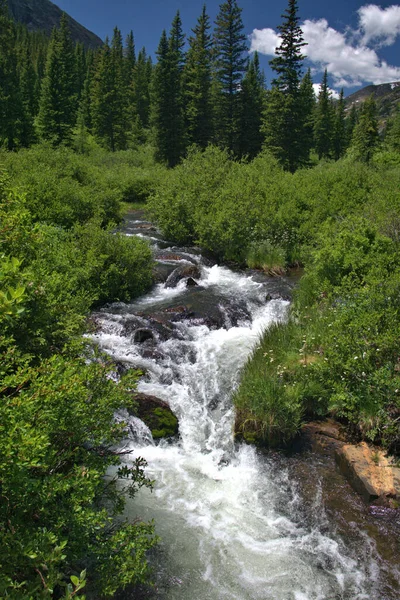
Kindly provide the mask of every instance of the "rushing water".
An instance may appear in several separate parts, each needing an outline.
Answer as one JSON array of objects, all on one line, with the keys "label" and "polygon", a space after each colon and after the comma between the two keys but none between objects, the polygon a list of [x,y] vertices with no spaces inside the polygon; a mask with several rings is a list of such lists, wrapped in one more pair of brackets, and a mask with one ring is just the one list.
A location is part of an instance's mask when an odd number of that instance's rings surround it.
[{"label": "rushing water", "polygon": [[[198,265],[197,286],[187,287],[185,278],[172,288],[160,282],[148,295],[131,305],[117,304],[106,307],[95,316],[99,329],[96,338],[101,346],[122,364],[142,368],[147,374],[139,383],[139,391],[165,400],[179,419],[179,439],[154,444],[147,426],[123,411],[115,417],[129,422],[129,442],[131,453],[125,460],[142,455],[148,462],[147,474],[156,481],[155,491],[142,490],[128,505],[127,517],[154,518],[162,542],[153,557],[156,585],[151,597],[188,600],[222,599],[251,600],[349,600],[398,598],[396,588],[397,566],[392,564],[389,575],[373,539],[366,533],[358,531],[345,540],[326,512],[319,468],[310,459],[306,469],[313,482],[306,495],[296,475],[305,465],[278,455],[265,455],[246,445],[235,445],[232,434],[234,417],[231,399],[241,368],[257,344],[261,333],[274,322],[285,318],[288,306],[284,298],[290,289],[290,282],[249,273],[239,273],[211,263],[200,256],[199,249],[172,249],[153,228],[133,214],[125,226],[125,234],[146,236],[153,245],[160,275],[164,280],[179,264]],[[133,343],[134,331],[140,328],[153,331],[153,337],[141,343]],[[124,598],[137,598],[136,592],[125,592]]]}]

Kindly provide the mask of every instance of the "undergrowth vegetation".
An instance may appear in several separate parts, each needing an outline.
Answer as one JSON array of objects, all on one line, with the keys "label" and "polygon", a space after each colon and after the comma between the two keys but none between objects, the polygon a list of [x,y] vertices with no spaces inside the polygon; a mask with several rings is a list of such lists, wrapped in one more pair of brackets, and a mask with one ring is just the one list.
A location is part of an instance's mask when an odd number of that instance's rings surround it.
[{"label": "undergrowth vegetation", "polygon": [[296,295],[288,323],[274,327],[266,333],[254,355],[245,368],[235,399],[237,410],[237,433],[249,441],[272,445],[290,442],[304,419],[331,415],[344,421],[355,435],[383,445],[394,451],[400,451],[400,348],[399,344],[400,300],[399,242],[400,220],[400,169],[393,161],[385,162],[378,157],[368,165],[348,157],[334,163],[328,162],[291,174],[282,170],[271,156],[263,153],[249,163],[229,161],[228,153],[210,146],[204,153],[193,152],[180,166],[169,172],[149,200],[149,209],[168,237],[181,242],[196,242],[221,258],[260,268],[272,274],[299,263],[306,267]]},{"label": "undergrowth vegetation", "polygon": [[[142,486],[152,486],[143,473],[143,462],[139,460],[130,467],[122,466],[116,447],[124,435],[123,426],[114,423],[113,414],[121,407],[135,408],[132,398],[138,374],[132,373],[118,385],[109,378],[113,366],[81,337],[91,308],[112,301],[128,301],[148,290],[152,282],[152,253],[145,241],[120,235],[112,230],[120,219],[120,200],[143,200],[157,177],[158,167],[150,176],[151,164],[145,152],[140,156],[134,152],[117,153],[111,157],[102,151],[84,157],[64,148],[56,150],[39,146],[16,154],[1,154],[0,159],[9,173],[0,177],[0,550],[0,597],[21,600],[29,598],[85,598],[82,589],[88,589],[92,597],[109,597],[128,583],[148,581],[149,570],[145,552],[157,542],[152,525],[139,522],[131,524],[114,520],[123,510],[124,498],[119,482],[125,480],[125,493],[133,494]],[[104,478],[109,467],[114,467],[115,477]]]}]

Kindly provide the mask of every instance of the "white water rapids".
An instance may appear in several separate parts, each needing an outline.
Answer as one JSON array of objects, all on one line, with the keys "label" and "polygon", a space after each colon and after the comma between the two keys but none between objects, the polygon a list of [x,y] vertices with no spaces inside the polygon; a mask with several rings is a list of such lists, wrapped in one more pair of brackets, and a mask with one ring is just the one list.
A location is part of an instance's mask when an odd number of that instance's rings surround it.
[{"label": "white water rapids", "polygon": [[155,491],[142,490],[128,505],[127,515],[134,518],[138,515],[145,520],[154,519],[161,544],[155,558],[157,590],[154,597],[185,600],[356,600],[379,599],[379,571],[372,548],[366,542],[357,557],[347,549],[342,541],[327,531],[325,513],[319,497],[315,498],[312,518],[306,519],[301,509],[301,500],[285,469],[279,471],[272,461],[250,446],[234,444],[232,435],[234,418],[231,397],[240,375],[240,370],[258,342],[260,335],[273,321],[285,319],[288,303],[280,299],[265,302],[268,284],[255,282],[252,277],[218,266],[209,267],[201,266],[200,293],[246,307],[248,315],[231,327],[228,316],[225,327],[217,329],[188,320],[175,323],[176,336],[156,342],[157,357],[143,357],[142,344],[135,344],[124,328],[127,319],[135,314],[163,309],[170,303],[186,305],[188,290],[182,281],[172,290],[160,284],[148,295],[132,305],[118,305],[103,309],[97,317],[102,330],[95,336],[100,346],[117,360],[145,370],[147,375],[139,384],[139,391],[167,401],[179,420],[179,438],[171,442],[164,440],[157,445],[150,439],[147,428],[142,427],[139,435],[131,436],[129,461],[136,456],[143,456],[148,463],[147,475],[155,481]]}]

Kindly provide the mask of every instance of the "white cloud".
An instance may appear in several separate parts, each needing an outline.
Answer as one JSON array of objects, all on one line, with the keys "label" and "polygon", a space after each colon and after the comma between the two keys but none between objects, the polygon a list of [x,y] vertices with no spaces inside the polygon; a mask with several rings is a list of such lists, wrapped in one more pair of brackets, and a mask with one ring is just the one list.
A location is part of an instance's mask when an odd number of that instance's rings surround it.
[{"label": "white cloud", "polygon": [[[306,20],[302,25],[304,39],[308,45],[304,47],[303,51],[313,65],[313,70],[321,72],[326,68],[329,74],[334,80],[335,87],[351,87],[368,83],[378,84],[400,80],[400,67],[388,65],[386,61],[380,59],[376,51],[366,45],[374,40],[379,41],[380,45],[393,43],[400,32],[400,6],[392,6],[386,9],[373,5],[365,5],[359,9],[359,30],[342,33],[330,27],[326,19],[312,20]],[[275,30],[269,29],[255,29],[251,35],[251,51],[258,50],[260,53],[273,56],[280,39]]]},{"label": "white cloud", "polygon": [[358,10],[359,22],[359,26],[362,33],[362,37],[361,44],[367,44],[375,40],[380,45],[392,45],[395,41],[396,37],[400,34],[400,5],[393,5],[384,9],[376,5],[369,5],[363,6]]},{"label": "white cloud", "polygon": [[380,60],[375,50],[363,45],[353,45],[348,42],[345,35],[330,27],[324,18],[316,21],[306,20],[302,26],[304,37],[308,44],[304,49],[307,56],[313,63],[319,64],[322,70],[327,68],[329,74],[334,78],[336,86],[350,87],[360,85],[364,82],[370,82],[376,84],[400,80],[400,68],[388,65],[385,61]]},{"label": "white cloud", "polygon": [[[322,85],[318,83],[314,83],[313,86],[315,96],[318,97],[320,90],[321,86]],[[340,95],[337,91],[330,88],[328,88],[332,98],[337,99],[339,99]]]},{"label": "white cloud", "polygon": [[261,30],[257,29],[254,29],[250,36],[251,45],[250,52],[258,51],[259,53],[267,55],[274,55],[276,49],[280,44],[280,37],[274,30],[269,28],[266,28]]}]

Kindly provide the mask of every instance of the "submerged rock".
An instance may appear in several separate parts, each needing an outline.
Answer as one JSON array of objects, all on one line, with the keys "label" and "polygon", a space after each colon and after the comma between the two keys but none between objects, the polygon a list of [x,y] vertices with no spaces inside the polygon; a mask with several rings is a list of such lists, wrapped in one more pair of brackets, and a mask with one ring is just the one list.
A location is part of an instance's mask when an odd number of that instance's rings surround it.
[{"label": "submerged rock", "polygon": [[135,412],[135,416],[139,417],[150,429],[154,439],[177,436],[179,425],[178,420],[166,402],[156,397],[137,392],[134,396],[135,401],[137,402],[138,408]]},{"label": "submerged rock", "polygon": [[133,341],[136,343],[142,343],[148,340],[154,340],[154,334],[150,329],[146,329],[142,328],[144,329],[137,329],[134,333],[133,337]]},{"label": "submerged rock", "polygon": [[202,278],[200,268],[196,265],[181,265],[174,270],[169,276],[165,284],[165,288],[172,288],[176,287],[180,280],[187,278],[198,279]]}]

